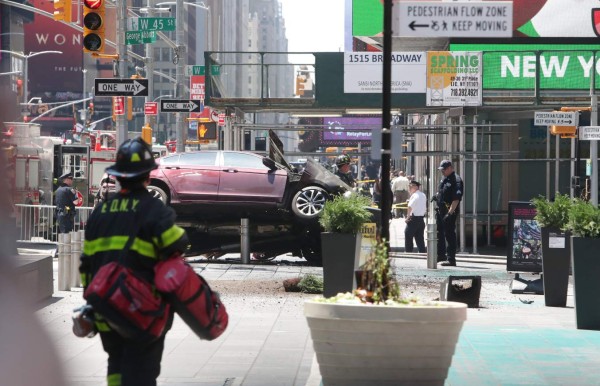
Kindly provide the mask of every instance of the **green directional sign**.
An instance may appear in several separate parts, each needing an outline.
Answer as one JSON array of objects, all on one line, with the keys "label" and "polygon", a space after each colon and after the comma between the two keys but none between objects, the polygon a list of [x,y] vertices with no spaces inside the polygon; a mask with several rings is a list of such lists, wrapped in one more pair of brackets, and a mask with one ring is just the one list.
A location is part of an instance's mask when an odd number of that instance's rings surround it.
[{"label": "green directional sign", "polygon": [[146,17],[133,17],[127,19],[127,31],[175,31],[175,18],[168,18]]},{"label": "green directional sign", "polygon": [[[206,74],[205,66],[201,65],[187,65],[185,71],[186,76],[194,76],[198,75],[202,76]],[[212,65],[211,68],[211,75],[214,76],[219,76],[220,74],[220,66]]]},{"label": "green directional sign", "polygon": [[156,41],[156,31],[126,31],[125,34],[126,45],[141,44],[152,43]]}]

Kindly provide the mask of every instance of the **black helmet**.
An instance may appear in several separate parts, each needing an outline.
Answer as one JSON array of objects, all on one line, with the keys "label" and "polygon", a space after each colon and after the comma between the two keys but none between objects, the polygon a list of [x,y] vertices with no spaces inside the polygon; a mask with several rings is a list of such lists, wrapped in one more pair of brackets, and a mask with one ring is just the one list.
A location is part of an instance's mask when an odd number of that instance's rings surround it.
[{"label": "black helmet", "polygon": [[149,147],[139,136],[138,138],[127,140],[119,147],[116,158],[116,163],[106,169],[106,173],[114,177],[129,178],[136,178],[157,168],[158,167]]},{"label": "black helmet", "polygon": [[341,154],[343,155],[339,155],[336,159],[336,166],[340,167],[340,166],[351,163],[351,161],[350,157],[346,154]]}]

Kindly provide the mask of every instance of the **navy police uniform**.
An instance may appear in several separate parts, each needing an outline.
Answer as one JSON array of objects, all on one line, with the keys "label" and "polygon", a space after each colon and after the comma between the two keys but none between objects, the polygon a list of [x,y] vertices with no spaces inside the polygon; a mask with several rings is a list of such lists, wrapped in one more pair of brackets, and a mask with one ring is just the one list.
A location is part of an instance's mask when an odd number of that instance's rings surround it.
[{"label": "navy police uniform", "polygon": [[57,189],[55,193],[56,211],[57,219],[60,233],[68,233],[74,230],[75,206],[74,201],[77,201],[77,195],[75,189],[64,183],[64,179],[72,179],[73,177],[72,173],[64,173],[59,179],[63,185]]},{"label": "navy police uniform", "polygon": [[464,190],[464,186],[461,177],[454,172],[442,178],[439,184],[437,194],[435,198],[437,202],[436,218],[437,226],[437,256],[438,261],[442,261],[446,260],[450,263],[456,264],[455,258],[457,247],[456,226],[456,222],[459,205],[455,208],[454,213],[450,214],[449,209],[453,201],[461,201]]}]

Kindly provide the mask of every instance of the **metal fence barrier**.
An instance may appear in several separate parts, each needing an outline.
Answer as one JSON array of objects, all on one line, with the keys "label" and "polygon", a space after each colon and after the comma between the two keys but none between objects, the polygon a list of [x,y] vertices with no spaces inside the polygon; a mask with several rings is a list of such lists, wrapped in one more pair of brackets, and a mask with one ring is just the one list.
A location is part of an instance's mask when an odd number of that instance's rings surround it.
[{"label": "metal fence barrier", "polygon": [[[38,205],[16,204],[16,223],[18,240],[31,241],[49,241],[58,242],[58,225],[55,213],[56,207],[49,205]],[[76,207],[74,231],[84,230],[88,219],[94,207]]]}]

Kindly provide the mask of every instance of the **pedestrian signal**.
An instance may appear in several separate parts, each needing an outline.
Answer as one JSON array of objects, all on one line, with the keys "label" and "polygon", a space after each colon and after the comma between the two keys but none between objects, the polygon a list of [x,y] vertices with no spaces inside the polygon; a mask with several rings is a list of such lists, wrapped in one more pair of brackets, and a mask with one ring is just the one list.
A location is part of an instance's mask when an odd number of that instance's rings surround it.
[{"label": "pedestrian signal", "polygon": [[54,12],[53,14],[54,20],[68,22],[72,22],[72,4],[71,0],[54,0]]},{"label": "pedestrian signal", "polygon": [[104,52],[105,26],[104,27],[105,9],[104,0],[84,0],[83,11],[83,48],[85,52],[95,52],[100,53]]},{"label": "pedestrian signal", "polygon": [[144,140],[147,144],[152,145],[152,135],[153,131],[150,125],[148,124],[146,124],[146,125],[142,127],[142,131],[141,136],[143,141]]}]

